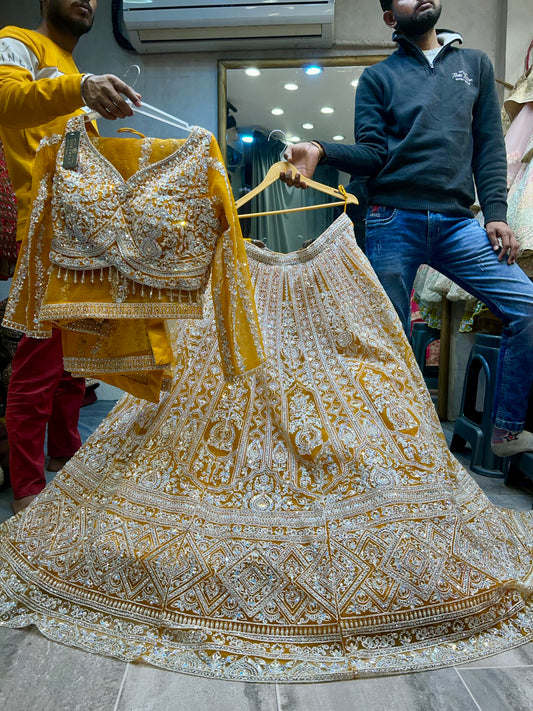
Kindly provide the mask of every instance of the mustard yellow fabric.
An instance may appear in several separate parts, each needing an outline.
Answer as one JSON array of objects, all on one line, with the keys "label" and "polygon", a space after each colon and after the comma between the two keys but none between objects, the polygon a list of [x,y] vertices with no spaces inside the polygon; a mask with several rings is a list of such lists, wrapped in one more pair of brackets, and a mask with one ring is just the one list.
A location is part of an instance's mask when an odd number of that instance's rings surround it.
[{"label": "mustard yellow fabric", "polygon": [[78,113],[83,104],[80,88],[81,75],[70,53],[60,47],[47,37],[37,32],[12,26],[7,26],[0,30],[0,137],[3,143],[10,177],[18,200],[18,222],[17,239],[21,241],[30,211],[30,199],[33,163],[40,140],[45,136],[55,133],[62,133],[67,119],[73,114]]},{"label": "mustard yellow fabric", "polygon": [[[42,142],[35,162],[31,217],[27,237],[23,242],[4,324],[37,338],[49,338],[53,325],[62,328],[65,368],[77,374],[95,376],[119,386],[137,396],[157,401],[164,371],[174,360],[163,320],[177,318],[202,318],[202,299],[212,271],[212,292],[216,310],[221,356],[225,376],[231,379],[255,369],[265,360],[244,245],[229,183],[216,140],[207,130],[196,127],[187,139],[111,138],[88,136],[82,115],[68,121],[65,133]],[[79,143],[73,167],[65,161],[70,133]]]},{"label": "mustard yellow fabric", "polygon": [[218,679],[261,682],[317,682],[428,670],[472,662],[533,640],[533,511],[513,511],[493,505],[449,450],[429,394],[398,317],[370,265],[357,246],[349,218],[343,214],[310,247],[285,255],[246,246],[268,358],[264,367],[232,384],[221,373],[215,314],[207,297],[204,320],[179,320],[171,327],[177,356],[171,386],[158,405],[125,397],[27,510],[0,525],[0,627],[36,626],[47,638],[128,661],[142,661],[171,670]]}]

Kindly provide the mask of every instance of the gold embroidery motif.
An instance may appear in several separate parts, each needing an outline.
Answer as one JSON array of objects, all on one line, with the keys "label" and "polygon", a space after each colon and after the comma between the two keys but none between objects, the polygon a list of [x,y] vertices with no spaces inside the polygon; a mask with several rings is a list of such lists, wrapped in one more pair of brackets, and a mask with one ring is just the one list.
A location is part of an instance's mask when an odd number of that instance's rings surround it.
[{"label": "gold embroidery motif", "polygon": [[[63,329],[63,350],[67,362],[75,362],[78,374],[101,375],[92,369],[94,363],[109,363],[109,373],[123,372],[126,363],[168,365],[172,360],[171,348],[161,324],[162,319],[201,318],[204,293],[212,271],[224,372],[229,380],[254,370],[265,360],[244,246],[228,180],[215,139],[208,131],[197,126],[186,140],[88,137],[82,115],[68,121],[66,130],[81,133],[76,170],[63,168],[64,140],[51,140],[41,147],[34,167],[40,188],[34,194],[30,230],[21,255],[4,324],[36,337],[49,337],[53,325]],[[107,320],[106,334],[90,344],[90,356],[77,333],[100,334],[100,321]],[[159,389],[144,395],[157,402]],[[129,389],[126,380],[122,387],[137,395],[137,388]]]},{"label": "gold embroidery motif", "polygon": [[315,681],[433,669],[486,656],[518,645],[533,638],[532,515],[495,508],[449,452],[422,378],[398,320],[365,258],[357,249],[348,218],[342,215],[311,247],[286,257],[248,246],[257,304],[269,359],[264,367],[232,384],[223,379],[212,301],[207,300],[204,320],[172,322],[171,338],[177,358],[170,387],[157,405],[126,396],[29,509],[0,527],[0,624],[19,626],[34,624],[48,637],[127,660],[141,659],[165,668],[218,678],[260,681]]}]

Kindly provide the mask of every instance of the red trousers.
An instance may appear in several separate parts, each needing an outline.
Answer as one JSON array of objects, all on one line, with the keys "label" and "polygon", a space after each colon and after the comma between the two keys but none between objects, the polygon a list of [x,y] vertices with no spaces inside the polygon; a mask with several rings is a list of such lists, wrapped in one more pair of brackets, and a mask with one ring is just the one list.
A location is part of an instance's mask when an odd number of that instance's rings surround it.
[{"label": "red trousers", "polygon": [[12,375],[9,381],[6,412],[6,424],[9,446],[9,465],[12,489],[16,499],[39,493],[45,487],[44,460],[44,446],[46,430],[48,426],[48,454],[52,457],[71,457],[82,444],[78,430],[79,413],[85,390],[84,378],[75,378],[64,371],[60,330],[54,330],[51,339],[35,339],[24,336],[19,344],[12,363]]}]

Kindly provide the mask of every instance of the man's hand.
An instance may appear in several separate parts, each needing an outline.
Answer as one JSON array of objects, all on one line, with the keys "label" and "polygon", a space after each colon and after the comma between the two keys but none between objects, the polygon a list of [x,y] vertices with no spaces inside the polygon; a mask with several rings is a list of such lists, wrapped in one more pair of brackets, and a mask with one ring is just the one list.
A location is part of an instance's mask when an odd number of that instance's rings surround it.
[{"label": "man's hand", "polygon": [[488,238],[494,250],[499,251],[498,260],[501,261],[507,257],[508,264],[512,264],[516,262],[516,257],[519,249],[519,245],[512,230],[505,222],[497,221],[492,221],[485,225]]},{"label": "man's hand", "polygon": [[88,76],[83,84],[82,97],[89,108],[98,112],[103,117],[111,120],[132,116],[134,112],[131,107],[126,101],[124,95],[136,106],[140,106],[141,95],[136,92],[118,77],[111,74]]},{"label": "man's hand", "polygon": [[284,173],[280,173],[280,180],[290,187],[306,188],[305,178],[312,178],[320,158],[320,150],[315,144],[308,142],[301,142],[288,147],[284,154],[284,158],[297,169],[297,173],[293,177],[291,169]]}]

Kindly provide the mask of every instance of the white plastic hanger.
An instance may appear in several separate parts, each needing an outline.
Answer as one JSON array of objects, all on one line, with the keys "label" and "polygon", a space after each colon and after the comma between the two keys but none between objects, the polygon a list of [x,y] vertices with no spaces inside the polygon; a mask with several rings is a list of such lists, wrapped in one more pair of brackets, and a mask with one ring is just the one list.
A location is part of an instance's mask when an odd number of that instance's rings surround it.
[{"label": "white plastic hanger", "polygon": [[[148,117],[163,123],[168,124],[174,127],[188,132],[192,131],[193,126],[182,120],[149,104],[142,102],[141,107],[134,106],[131,101],[127,100],[127,103],[130,105],[134,112]],[[100,118],[104,118],[97,111],[91,111],[85,114],[85,119],[91,121]]]},{"label": "white plastic hanger", "polygon": [[[332,202],[315,205],[305,206],[255,213],[238,215],[240,218],[244,218],[276,214],[289,213],[335,206],[339,205],[343,205],[345,210],[347,204],[360,204],[355,195],[346,192],[342,185],[337,189],[314,180],[305,177],[306,185],[319,191],[340,199],[340,202]],[[254,188],[235,203],[237,210],[279,179],[281,173],[290,170],[295,174],[298,173],[297,169],[292,165],[286,161],[278,161],[272,165],[261,182]]]},{"label": "white plastic hanger", "polygon": [[[147,103],[143,102],[141,107],[134,106],[130,99],[126,99],[126,101],[133,111],[140,114],[188,132],[192,130],[193,126],[182,120]],[[125,82],[130,71],[135,70],[137,73],[130,85],[134,87],[141,74],[141,69],[138,65],[134,64],[127,69],[124,75]],[[106,118],[95,111],[91,111],[85,114],[85,119],[91,121],[100,118]]]}]

